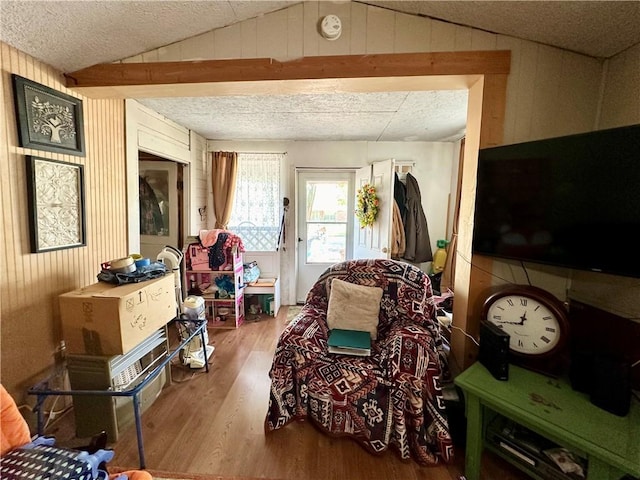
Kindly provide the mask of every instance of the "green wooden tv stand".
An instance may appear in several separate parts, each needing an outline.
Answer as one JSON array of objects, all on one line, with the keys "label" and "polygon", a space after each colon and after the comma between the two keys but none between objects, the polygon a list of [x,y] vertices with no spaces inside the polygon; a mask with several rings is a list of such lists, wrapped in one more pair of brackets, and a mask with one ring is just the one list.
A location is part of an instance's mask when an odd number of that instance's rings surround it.
[{"label": "green wooden tv stand", "polygon": [[[454,381],[464,392],[466,400],[467,431],[465,467],[467,480],[479,480],[485,429],[489,421],[497,415],[501,415],[576,453],[587,460],[587,480],[618,480],[627,473],[640,478],[640,402],[633,397],[630,413],[624,417],[617,416],[593,405],[587,395],[574,391],[567,381],[548,377],[511,365],[509,367],[509,381],[496,380],[483,365],[477,362],[458,376]],[[511,461],[534,478],[544,478],[516,461]]]}]

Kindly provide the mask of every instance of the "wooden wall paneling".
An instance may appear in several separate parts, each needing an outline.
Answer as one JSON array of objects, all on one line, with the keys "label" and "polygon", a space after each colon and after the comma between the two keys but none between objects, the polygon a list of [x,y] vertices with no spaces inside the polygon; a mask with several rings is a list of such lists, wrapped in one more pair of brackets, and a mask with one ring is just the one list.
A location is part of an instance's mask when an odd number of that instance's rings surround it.
[{"label": "wooden wall paneling", "polygon": [[350,51],[350,55],[366,54],[367,38],[367,17],[368,7],[363,4],[351,2],[351,22],[349,35]]},{"label": "wooden wall paneling", "polygon": [[507,108],[505,113],[504,130],[504,143],[512,143],[515,133],[515,125],[517,114],[516,109],[511,107],[517,104],[521,63],[521,48],[520,50],[521,41],[512,37],[503,35],[496,35],[496,48],[500,50],[507,50],[511,52],[511,59],[510,72],[507,85],[506,100]]},{"label": "wooden wall paneling", "polygon": [[141,150],[173,160],[179,161],[182,163],[188,163],[189,159],[189,152],[183,146],[171,139],[161,135],[156,131],[141,126],[138,132],[137,139],[139,147]]},{"label": "wooden wall paneling", "polygon": [[455,36],[456,26],[452,24],[436,20],[431,20],[431,51],[453,51],[455,48]]},{"label": "wooden wall paneling", "polygon": [[181,54],[182,60],[209,60],[215,58],[214,53],[214,30],[186,39],[181,42]]},{"label": "wooden wall paneling", "polygon": [[154,49],[154,50],[147,52],[143,53],[142,56],[142,61],[145,62],[155,62],[159,61],[159,58],[158,49]]},{"label": "wooden wall paneling", "polygon": [[177,42],[175,43],[161,47],[157,49],[158,55],[158,61],[181,61],[181,42]]},{"label": "wooden wall paneling", "polygon": [[[111,105],[122,101],[84,99],[85,129],[87,152],[85,158],[18,147],[11,78],[12,72],[60,91],[65,91],[61,73],[6,44],[0,43],[2,70],[2,116],[0,134],[2,143],[0,172],[2,176],[2,260],[0,280],[0,316],[2,324],[1,373],[3,383],[21,404],[25,399],[25,389],[52,365],[56,348],[62,337],[57,300],[59,294],[81,285],[95,282],[98,264],[95,259],[101,258],[104,252],[123,254],[125,217],[115,215],[110,203],[124,205],[124,196],[121,188],[109,183],[113,178],[109,170],[119,171],[117,181],[122,182],[123,164],[109,163],[114,141],[122,141],[123,118],[111,125]],[[87,246],[35,254],[30,253],[29,213],[27,202],[26,155],[31,155],[84,165]],[[92,223],[104,218],[108,225],[108,247],[95,246]],[[101,202],[93,203],[93,188],[98,178],[108,184]],[[96,143],[96,131],[100,139]],[[67,92],[77,96],[77,92]]]},{"label": "wooden wall paneling", "polygon": [[185,127],[179,125],[171,121],[151,110],[140,105],[137,112],[137,120],[139,127],[137,131],[137,139],[139,149],[165,158],[183,163],[189,163],[190,159],[190,145],[189,130]]},{"label": "wooden wall paneling", "polygon": [[366,53],[393,53],[394,40],[395,34],[394,30],[395,18],[395,12],[375,7],[369,6],[367,10],[366,35],[367,40]]},{"label": "wooden wall paneling", "polygon": [[394,52],[422,52],[430,50],[431,23],[424,18],[413,15],[397,14],[395,20]]},{"label": "wooden wall paneling", "polygon": [[[99,191],[99,187],[100,177],[92,173],[95,168],[94,152],[98,151],[95,134],[91,128],[88,128],[86,132],[86,150],[92,160],[85,163],[85,204],[87,215],[87,243],[89,251],[96,252],[100,252],[104,251],[104,242],[106,242],[106,231],[103,226],[104,218],[100,216],[94,217],[88,213],[98,211]],[[84,106],[84,112],[86,120],[89,124],[95,125],[96,121],[95,104],[87,102]],[[90,254],[89,261],[95,260],[94,256]],[[75,286],[70,286],[69,290],[73,290]]]},{"label": "wooden wall paneling", "polygon": [[[102,182],[108,182],[107,176],[96,175],[97,166],[96,162],[104,162],[99,154],[101,147],[94,127],[85,128],[85,137],[87,156],[84,161],[85,187],[85,206],[87,245],[86,254],[86,260],[88,264],[93,264],[97,274],[99,266],[94,263],[97,256],[104,252],[109,233],[108,227],[103,224],[110,215],[110,202],[100,203],[102,188]],[[84,107],[85,125],[95,126],[100,124],[98,101],[92,102],[84,101]],[[67,285],[69,291],[87,284],[96,283],[93,279],[89,280],[86,268],[78,267],[79,276],[71,281],[72,285]],[[94,217],[91,213],[99,211],[103,214]],[[111,260],[106,257],[103,261]]]},{"label": "wooden wall paneling", "polygon": [[257,18],[257,51],[258,57],[270,56],[274,58],[287,58],[287,11],[284,9],[263,15]]},{"label": "wooden wall paneling", "polygon": [[[15,183],[12,198],[12,210],[19,212],[19,216],[12,221],[14,234],[17,258],[19,259],[16,271],[17,275],[15,280],[19,289],[23,288],[24,285],[30,283],[31,271],[31,262],[26,256],[29,251],[29,242],[28,221],[29,215],[27,204],[26,196],[22,194],[25,183],[25,173],[24,158],[17,149],[18,155],[13,155],[11,160],[13,163],[13,172],[12,177]],[[17,73],[23,76],[28,75],[28,67],[26,55],[16,50],[12,56],[12,67],[15,66]],[[37,153],[29,149],[22,149],[23,153],[31,155]],[[16,134],[13,138],[17,146],[17,129]],[[17,307],[22,307],[19,301]]]},{"label": "wooden wall paneling", "polygon": [[[11,274],[1,276],[2,282],[10,284],[8,301],[3,302],[2,328],[3,352],[12,344],[25,345],[28,340],[26,332],[31,330],[38,321],[36,315],[37,306],[26,305],[25,293],[33,286],[31,268],[39,268],[37,260],[29,258],[28,215],[25,176],[25,158],[23,154],[26,150],[17,148],[17,132],[13,98],[13,86],[11,80],[11,71],[23,76],[28,76],[29,66],[26,57],[14,49],[9,49],[8,64],[3,64],[3,74],[7,71],[6,80],[8,84],[4,113],[7,122],[12,124],[9,137],[5,139],[9,151],[7,159],[9,185],[7,202],[2,209],[9,215],[5,222],[8,236],[11,240],[5,247]],[[22,329],[15,319],[24,314]],[[20,361],[25,361],[24,353],[17,352]],[[35,319],[29,324],[24,318]],[[31,77],[40,82],[40,78],[35,78],[32,70]],[[46,338],[46,330],[42,329],[41,333]],[[3,370],[7,369],[3,361]],[[3,371],[3,383],[6,382]],[[36,352],[36,360],[39,352]]]},{"label": "wooden wall paneling", "polygon": [[206,139],[191,131],[191,158],[189,166],[187,168],[188,175],[185,175],[185,182],[184,193],[189,192],[190,196],[185,194],[184,198],[185,202],[185,209],[183,218],[187,219],[188,224],[185,227],[185,234],[194,236],[198,235],[201,229],[206,229],[206,221],[202,220],[198,210],[207,204],[206,193],[207,195],[207,184],[204,166],[204,158],[206,154]]},{"label": "wooden wall paneling", "polygon": [[303,4],[303,38],[304,42],[303,49],[303,54],[305,57],[318,55],[320,38],[317,32],[317,24],[319,16],[319,2],[315,1],[305,1]]},{"label": "wooden wall paneling", "polygon": [[[96,126],[102,126],[93,130],[99,139],[99,149],[100,161],[109,166],[109,176],[102,176],[102,189],[100,193],[100,197],[99,204],[104,207],[106,202],[108,204],[107,211],[108,214],[104,220],[106,240],[103,260],[98,259],[98,263],[118,257],[120,252],[122,256],[132,253],[128,251],[127,245],[123,242],[119,251],[113,251],[108,232],[118,232],[123,222],[126,221],[126,215],[122,216],[118,216],[119,211],[121,212],[122,203],[117,204],[108,200],[114,195],[118,198],[125,198],[122,186],[124,180],[123,173],[124,169],[122,164],[116,165],[113,158],[109,154],[109,146],[114,140],[107,136],[109,121],[107,106],[107,102],[101,99],[96,107]],[[94,266],[97,274],[98,264]],[[95,273],[92,277],[92,281],[95,281]],[[120,217],[123,221],[117,220]]]},{"label": "wooden wall paneling", "polygon": [[287,54],[288,58],[301,58],[304,54],[304,8],[302,3],[290,7],[286,10],[287,14]]},{"label": "wooden wall paneling", "polygon": [[506,109],[506,94],[508,79],[508,74],[492,74],[484,76],[484,96],[482,106],[482,127],[480,141],[480,149],[503,144],[503,127]]},{"label": "wooden wall paneling", "polygon": [[327,15],[332,14],[336,15],[341,19],[342,25],[342,32],[339,38],[331,41],[323,38],[319,32],[318,27],[316,27],[316,35],[319,39],[318,52],[319,55],[348,55],[350,52],[351,26],[350,28],[351,20],[351,2],[339,3],[333,3],[323,2],[319,4],[318,18],[317,23]]},{"label": "wooden wall paneling", "polygon": [[[121,100],[112,104],[118,113],[112,117],[118,119],[117,123],[114,123],[113,131],[117,133],[117,142],[114,143],[114,154],[112,160],[113,165],[119,170],[120,176],[116,183],[119,188],[119,194],[120,198],[126,199],[126,170],[122,164],[125,158],[124,111],[124,102]],[[119,203],[114,218],[123,220],[118,223],[119,229],[119,238],[126,249],[127,247],[127,222],[128,212],[126,200]],[[130,249],[127,253],[131,253]]]},{"label": "wooden wall paneling", "polygon": [[[111,168],[109,170],[117,174],[111,182],[117,186],[118,196],[125,197],[125,192],[122,187],[124,183],[124,165],[118,165],[117,158],[121,160],[125,157],[116,155],[117,142],[122,140],[122,136],[118,136],[111,141],[105,143],[104,153],[105,159]],[[116,107],[123,101],[109,102],[101,99],[103,116],[101,125],[105,125],[104,131],[114,132],[114,128],[113,119],[121,116],[117,114]],[[109,201],[109,219],[126,218],[126,212],[122,212],[122,204],[117,204]],[[121,239],[124,232],[123,227],[124,222],[117,222],[112,225],[113,230],[117,235]],[[133,253],[125,249],[124,254]],[[114,188],[110,185],[109,188]]]},{"label": "wooden wall paneling", "polygon": [[137,63],[144,62],[144,60],[142,54],[140,54],[127,58],[128,59],[123,59],[122,58],[121,63]]},{"label": "wooden wall paneling", "polygon": [[253,58],[257,57],[257,19],[250,19],[241,23],[241,39],[242,51],[241,58]]},{"label": "wooden wall paneling", "polygon": [[[602,69],[603,62],[598,59],[585,60],[583,56],[572,52],[564,52],[563,55],[562,75],[559,80],[559,87],[560,93],[556,107],[556,115],[560,127],[566,127],[558,132],[565,134],[579,133],[597,129],[597,121],[600,102],[585,102],[585,98],[593,97],[595,92],[601,95],[601,88],[603,80]],[[556,131],[551,136],[559,136]]]},{"label": "wooden wall paneling", "polygon": [[546,138],[553,136],[552,132],[557,131],[559,127],[556,112],[559,100],[559,83],[562,73],[562,52],[558,49],[542,45],[537,45],[538,51],[533,89],[531,123],[529,136],[535,138]]},{"label": "wooden wall paneling", "polygon": [[497,41],[498,35],[480,30],[476,29],[472,29],[472,38],[470,50],[482,50],[501,50],[497,46]]},{"label": "wooden wall paneling", "polygon": [[242,43],[240,40],[242,32],[241,24],[239,23],[222,28],[213,31],[213,58],[219,59],[228,58],[242,58]]},{"label": "wooden wall paneling", "polygon": [[640,280],[635,278],[621,277],[585,271],[574,272],[569,293],[570,298],[591,305],[607,305],[606,310],[640,324]]},{"label": "wooden wall paneling", "polygon": [[[114,124],[114,128],[118,135],[115,135],[115,140],[108,143],[112,145],[113,153],[105,159],[110,166],[109,170],[111,174],[111,178],[109,183],[104,185],[105,190],[102,193],[102,199],[108,199],[111,195],[111,191],[116,194],[118,198],[126,199],[125,186],[125,178],[124,157],[122,147],[124,144],[124,139],[122,135],[124,118],[121,112],[122,108],[122,100],[108,103],[119,113],[113,115],[111,118],[119,118],[118,124]],[[125,229],[127,216],[126,201],[115,203],[110,202],[111,208],[109,231],[114,231],[119,232],[118,238],[122,239],[120,250],[124,254],[133,253],[128,250],[126,242]],[[101,129],[97,129],[104,140],[111,140],[111,130]],[[108,126],[109,115],[105,107],[103,113],[104,117],[102,121]],[[106,156],[110,153],[105,150],[104,155]],[[106,259],[114,258],[110,254]]]},{"label": "wooden wall paneling", "polygon": [[[14,119],[9,115],[3,115],[0,121],[0,216],[2,220],[2,227],[0,231],[0,244],[5,246],[0,257],[0,311],[8,310],[13,294],[14,282],[3,281],[1,279],[16,278],[15,257],[9,253],[14,250],[13,236],[11,232],[11,194],[12,186],[11,178],[9,136],[14,134],[13,127],[8,123]],[[13,111],[11,79],[9,74],[4,71],[0,75],[0,91],[1,97],[0,107],[2,112]],[[4,67],[9,64],[10,51],[8,46],[0,41],[0,65]],[[3,319],[0,316],[0,330],[4,330]],[[0,353],[4,347],[3,343],[0,347]]]},{"label": "wooden wall paneling", "polygon": [[533,92],[535,92],[536,86],[536,77],[538,50],[538,45],[527,41],[520,41],[520,67],[517,79],[517,88],[516,102],[512,108],[517,114],[514,119],[514,130],[512,142],[521,142],[531,139],[531,122],[535,104]]},{"label": "wooden wall paneling", "polygon": [[472,50],[472,35],[473,29],[459,25],[455,25],[455,30],[454,51],[463,51]]},{"label": "wooden wall paneling", "polygon": [[[95,191],[92,192],[95,208],[103,207],[106,214],[98,220],[99,231],[95,234],[99,236],[98,250],[96,248],[96,253],[103,258],[97,258],[98,263],[109,260],[117,256],[110,256],[110,242],[109,237],[114,228],[112,224],[113,212],[112,208],[113,203],[108,200],[117,194],[117,189],[114,184],[114,191],[110,191],[113,184],[118,176],[118,169],[109,168],[109,173],[100,177],[95,179]],[[96,156],[93,161],[102,163],[111,167],[109,158],[104,155],[104,146],[105,138],[103,133],[103,129],[94,129],[92,133],[94,141]],[[99,105],[100,99],[94,104],[93,115],[95,125],[104,125],[104,113]],[[129,253],[123,250],[122,255]]]},{"label": "wooden wall paneling", "polygon": [[173,142],[179,148],[188,148],[190,144],[189,130],[185,127],[178,124],[168,119],[154,111],[141,105],[139,109],[140,122],[150,134],[160,137],[165,137]]},{"label": "wooden wall paneling", "polygon": [[602,111],[598,123],[599,128],[611,128],[619,126],[640,123],[640,42],[638,44],[606,61],[605,79],[606,83],[602,101]]},{"label": "wooden wall paneling", "polygon": [[[111,214],[110,209],[111,202],[107,201],[103,204],[104,199],[114,198],[116,192],[106,196],[110,182],[110,177],[115,174],[115,170],[109,169],[109,174],[100,176],[95,175],[95,162],[99,161],[106,163],[106,159],[99,158],[97,153],[101,151],[100,138],[97,131],[92,129],[90,136],[93,148],[93,152],[96,152],[89,169],[91,185],[88,194],[91,200],[92,211],[97,211],[101,207],[107,210],[107,215],[94,217],[91,220],[92,226],[93,250],[94,254],[90,260],[99,264],[117,257],[108,257],[108,245],[110,233],[110,227],[108,220]],[[96,102],[91,107],[91,113],[90,117],[96,126],[100,124],[99,113]]]},{"label": "wooden wall paneling", "polygon": [[127,189],[127,198],[128,228],[127,233],[128,247],[131,251],[136,252],[140,251],[140,233],[139,210],[139,203],[133,200],[138,198],[139,186],[138,155],[138,144],[137,140],[138,132],[138,121],[140,104],[134,100],[128,99],[125,102],[125,129],[126,135],[125,152],[126,164],[125,173]]},{"label": "wooden wall paneling", "polygon": [[[112,104],[115,111],[113,118],[113,131],[117,133],[117,140],[114,144],[114,165],[122,165],[122,159],[126,159],[126,139],[125,128],[122,127],[120,119],[126,118],[124,99]],[[124,239],[128,238],[128,210],[126,202],[121,202],[118,217],[123,220],[119,238]],[[120,190],[126,199],[127,194],[127,171],[120,166],[124,180],[120,184]]]},{"label": "wooden wall paneling", "polygon": [[[111,203],[107,200],[103,205],[101,199],[106,200],[105,193],[110,182],[110,177],[116,172],[109,172],[109,174],[98,177],[94,175],[96,171],[91,167],[92,184],[92,188],[89,194],[91,195],[93,208],[98,208],[102,205],[104,215],[95,219],[94,231],[93,235],[96,236],[96,251],[98,255],[106,254],[110,226],[108,222],[111,214]],[[91,131],[90,137],[91,137],[94,150],[90,162],[94,168],[96,161],[106,165],[108,160],[98,152],[102,152],[103,144],[103,138],[96,129]],[[102,125],[101,112],[99,106],[100,100],[96,100],[91,107],[89,119],[96,125]],[[111,258],[104,258],[103,261],[107,261]]]}]

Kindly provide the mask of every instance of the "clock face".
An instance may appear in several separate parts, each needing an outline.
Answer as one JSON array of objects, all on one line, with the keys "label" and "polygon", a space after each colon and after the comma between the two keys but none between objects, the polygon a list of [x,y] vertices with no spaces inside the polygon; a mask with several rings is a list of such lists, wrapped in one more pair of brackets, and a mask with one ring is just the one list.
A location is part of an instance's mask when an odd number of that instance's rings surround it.
[{"label": "clock face", "polygon": [[510,294],[499,297],[489,305],[485,318],[490,321],[510,335],[510,349],[514,352],[526,355],[540,355],[548,353],[558,346],[562,333],[560,322],[555,313],[542,302],[523,294]]}]

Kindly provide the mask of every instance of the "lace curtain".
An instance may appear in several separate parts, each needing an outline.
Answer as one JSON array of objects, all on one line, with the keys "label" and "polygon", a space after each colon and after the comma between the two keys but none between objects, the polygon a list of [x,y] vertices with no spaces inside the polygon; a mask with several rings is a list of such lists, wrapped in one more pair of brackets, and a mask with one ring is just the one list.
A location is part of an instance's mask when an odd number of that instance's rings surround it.
[{"label": "lace curtain", "polygon": [[280,189],[280,172],[284,154],[276,153],[238,153],[238,165],[235,198],[231,217],[228,228],[242,238],[246,251],[273,251],[277,248],[277,244],[280,225],[280,202],[281,198]]}]

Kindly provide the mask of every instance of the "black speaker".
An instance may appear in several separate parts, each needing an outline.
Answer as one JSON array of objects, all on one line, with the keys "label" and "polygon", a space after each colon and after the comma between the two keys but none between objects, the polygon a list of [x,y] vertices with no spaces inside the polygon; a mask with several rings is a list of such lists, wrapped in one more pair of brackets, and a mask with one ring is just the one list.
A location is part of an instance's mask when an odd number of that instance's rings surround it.
[{"label": "black speaker", "polygon": [[596,356],[592,364],[593,370],[593,384],[590,393],[590,399],[593,404],[609,412],[619,416],[625,416],[629,413],[631,398],[630,365],[626,362],[607,356]]},{"label": "black speaker", "polygon": [[574,348],[571,352],[569,376],[572,388],[577,391],[590,394],[593,384],[593,380],[594,360],[597,353],[590,350]]},{"label": "black speaker", "polygon": [[491,322],[486,321],[482,321],[480,327],[480,337],[478,359],[489,371],[496,379],[505,381],[508,380],[509,366],[508,360],[509,358],[509,346],[510,336]]}]

